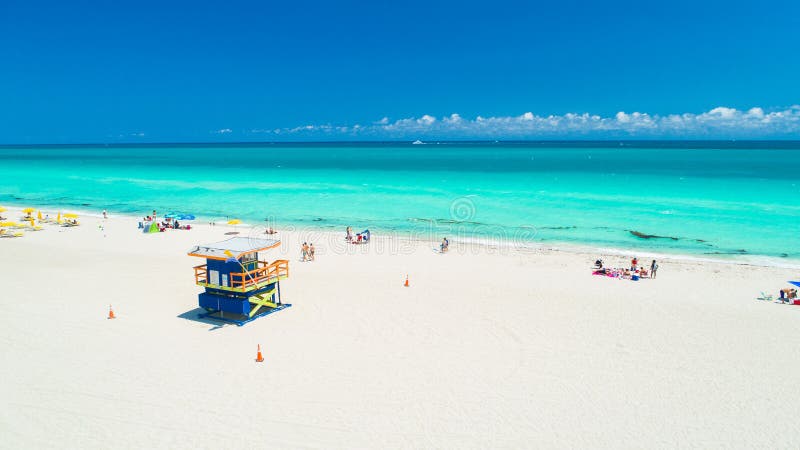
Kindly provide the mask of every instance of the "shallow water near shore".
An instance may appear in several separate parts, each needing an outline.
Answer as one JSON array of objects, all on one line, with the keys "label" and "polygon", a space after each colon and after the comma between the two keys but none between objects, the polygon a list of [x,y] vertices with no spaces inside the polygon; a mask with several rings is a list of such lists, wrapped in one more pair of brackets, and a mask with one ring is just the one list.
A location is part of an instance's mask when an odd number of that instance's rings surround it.
[{"label": "shallow water near shore", "polygon": [[592,145],[574,144],[425,144],[334,144],[190,145],[23,147],[0,147],[0,203],[145,215],[153,210],[185,212],[212,218],[236,217],[251,223],[330,229],[356,228],[398,232],[433,239],[446,235],[452,239],[472,240],[497,239],[521,243],[559,243],[716,257],[769,257],[800,259],[800,200],[800,151],[785,143],[749,145],[745,144],[693,143],[667,146],[652,143]]}]

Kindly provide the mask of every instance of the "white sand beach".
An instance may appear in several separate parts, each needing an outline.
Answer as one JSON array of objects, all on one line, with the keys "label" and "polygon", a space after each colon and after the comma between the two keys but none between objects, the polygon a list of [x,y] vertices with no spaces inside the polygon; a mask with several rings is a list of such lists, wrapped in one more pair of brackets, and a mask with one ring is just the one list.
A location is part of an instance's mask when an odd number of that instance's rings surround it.
[{"label": "white sand beach", "polygon": [[[0,400],[0,448],[613,448],[800,448],[800,427],[796,426],[800,392],[800,307],[754,300],[762,290],[774,295],[799,273],[796,269],[673,258],[661,261],[657,279],[632,282],[590,275],[597,254],[454,244],[445,256],[434,251],[435,243],[377,236],[369,245],[347,246],[340,235],[281,230],[282,247],[262,255],[268,259],[290,259],[290,278],[282,283],[283,299],[294,306],[239,327],[197,319],[197,293],[192,267],[203,262],[186,254],[193,245],[221,241],[233,228],[196,221],[195,229],[146,235],[137,230],[135,218],[81,217],[79,228],[49,226],[18,239],[0,239]],[[301,241],[314,242],[318,260],[299,262]],[[604,255],[607,265],[624,266],[630,257]],[[262,346],[265,362],[254,362],[257,344]],[[107,320],[110,303],[118,318]],[[408,273],[411,287],[402,287]],[[17,210],[3,214],[16,219]]]}]

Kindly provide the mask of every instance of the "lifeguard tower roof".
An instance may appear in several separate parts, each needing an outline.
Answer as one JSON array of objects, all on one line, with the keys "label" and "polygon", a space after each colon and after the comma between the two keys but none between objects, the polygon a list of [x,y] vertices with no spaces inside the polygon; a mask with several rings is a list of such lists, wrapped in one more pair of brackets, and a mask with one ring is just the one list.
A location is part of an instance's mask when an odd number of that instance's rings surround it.
[{"label": "lifeguard tower roof", "polygon": [[228,251],[233,254],[235,258],[239,259],[246,254],[262,251],[280,246],[280,241],[273,239],[263,239],[244,237],[233,237],[226,240],[210,244],[196,246],[189,251],[188,255],[198,257],[217,260],[226,260],[229,256],[224,252]]}]

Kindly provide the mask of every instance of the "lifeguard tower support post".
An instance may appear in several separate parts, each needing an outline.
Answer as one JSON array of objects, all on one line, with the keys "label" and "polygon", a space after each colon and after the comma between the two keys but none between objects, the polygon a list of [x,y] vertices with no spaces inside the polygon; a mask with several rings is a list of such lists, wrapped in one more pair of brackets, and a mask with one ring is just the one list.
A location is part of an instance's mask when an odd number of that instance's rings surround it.
[{"label": "lifeguard tower support post", "polygon": [[259,253],[280,246],[280,240],[234,237],[224,241],[195,247],[189,252],[189,256],[205,258],[207,263],[194,267],[196,284],[205,288],[205,291],[199,294],[199,306],[208,311],[200,316],[232,322],[240,326],[259,317],[291,307],[291,304],[282,303],[280,295],[280,281],[289,277],[288,260],[277,260],[270,263],[259,260]]}]

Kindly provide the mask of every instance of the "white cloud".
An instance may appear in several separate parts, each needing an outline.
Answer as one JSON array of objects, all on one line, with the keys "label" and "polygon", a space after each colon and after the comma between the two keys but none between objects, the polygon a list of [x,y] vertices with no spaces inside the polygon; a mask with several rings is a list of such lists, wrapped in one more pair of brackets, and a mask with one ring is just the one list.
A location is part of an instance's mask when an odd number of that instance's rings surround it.
[{"label": "white cloud", "polygon": [[725,107],[717,107],[706,113],[710,116],[717,116],[724,119],[731,119],[735,117],[738,111],[736,109]]},{"label": "white cloud", "polygon": [[417,123],[423,125],[429,125],[433,124],[436,120],[436,118],[426,114],[421,117],[421,118],[417,119]]},{"label": "white cloud", "polygon": [[[744,138],[800,137],[800,105],[768,112],[757,106],[744,111],[722,106],[705,112],[662,115],[637,112],[620,111],[609,117],[585,113],[571,113],[542,116],[529,112],[516,116],[477,117],[469,119],[455,113],[438,119],[428,114],[391,121],[385,117],[369,125],[307,125],[299,127],[252,131],[299,139],[320,137],[331,138],[402,139],[520,139],[543,138],[715,138],[723,139]],[[218,133],[229,133],[231,129],[222,129]]]}]

